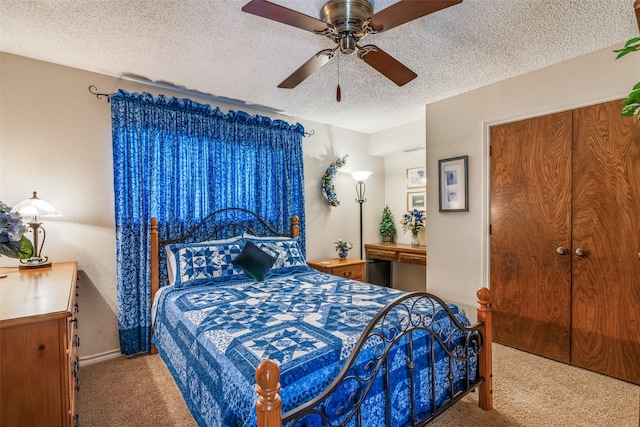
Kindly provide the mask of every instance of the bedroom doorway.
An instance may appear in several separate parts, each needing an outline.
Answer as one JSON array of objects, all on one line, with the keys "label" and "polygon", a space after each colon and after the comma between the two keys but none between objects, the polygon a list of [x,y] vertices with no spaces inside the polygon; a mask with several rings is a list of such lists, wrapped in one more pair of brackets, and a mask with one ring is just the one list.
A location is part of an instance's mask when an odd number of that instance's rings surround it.
[{"label": "bedroom doorway", "polygon": [[491,210],[490,251],[491,287],[494,297],[494,334],[496,341],[520,349],[640,384],[640,273],[640,122],[620,116],[621,100],[491,127]]}]

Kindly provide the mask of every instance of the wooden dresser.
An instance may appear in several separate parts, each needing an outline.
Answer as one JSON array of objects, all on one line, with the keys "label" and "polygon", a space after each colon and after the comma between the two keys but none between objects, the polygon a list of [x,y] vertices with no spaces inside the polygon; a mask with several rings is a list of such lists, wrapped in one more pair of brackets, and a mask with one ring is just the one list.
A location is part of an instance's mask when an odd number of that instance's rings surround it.
[{"label": "wooden dresser", "polygon": [[0,284],[0,423],[1,427],[25,426],[34,427],[73,426],[78,424],[75,409],[75,392],[78,388],[77,376],[78,364],[76,349],[79,342],[76,332],[77,324],[77,262],[55,263],[49,268],[22,270],[15,268],[0,268]]},{"label": "wooden dresser", "polygon": [[329,259],[325,259],[310,261],[307,262],[309,266],[319,271],[334,275],[359,281],[365,281],[365,267],[366,261],[364,260],[348,258],[343,259],[337,258],[331,258]]}]

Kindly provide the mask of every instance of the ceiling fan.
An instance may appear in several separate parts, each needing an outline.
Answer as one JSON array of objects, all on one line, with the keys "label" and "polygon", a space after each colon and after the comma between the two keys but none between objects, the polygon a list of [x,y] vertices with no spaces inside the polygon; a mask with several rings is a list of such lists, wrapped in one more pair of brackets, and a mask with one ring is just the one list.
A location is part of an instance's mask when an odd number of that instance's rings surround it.
[{"label": "ceiling fan", "polygon": [[337,44],[336,48],[321,50],[277,86],[281,88],[294,88],[312,74],[332,59],[339,48],[341,54],[349,54],[357,50],[358,57],[374,68],[400,87],[417,77],[415,73],[378,47],[372,44],[361,46],[358,42],[368,35],[379,33],[462,2],[462,0],[401,0],[374,14],[372,4],[367,0],[330,0],[322,8],[318,19],[265,0],[252,0],[242,7],[242,11],[289,25],[327,37]]}]

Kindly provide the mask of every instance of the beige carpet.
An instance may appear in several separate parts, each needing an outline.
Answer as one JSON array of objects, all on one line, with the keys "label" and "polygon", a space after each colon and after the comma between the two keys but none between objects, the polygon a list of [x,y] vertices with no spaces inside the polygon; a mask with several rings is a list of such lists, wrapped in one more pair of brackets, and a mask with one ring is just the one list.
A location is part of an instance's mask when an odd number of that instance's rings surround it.
[{"label": "beige carpet", "polygon": [[[431,426],[492,426],[539,426],[638,427],[640,387],[595,373],[552,361],[503,346],[494,344],[494,411],[485,411],[477,407],[477,394],[470,394],[433,422]],[[79,373],[81,387],[77,397],[77,403],[80,425],[84,427],[95,426],[103,427],[192,426],[196,425],[163,361],[157,356],[121,357],[110,361],[81,367]]]}]

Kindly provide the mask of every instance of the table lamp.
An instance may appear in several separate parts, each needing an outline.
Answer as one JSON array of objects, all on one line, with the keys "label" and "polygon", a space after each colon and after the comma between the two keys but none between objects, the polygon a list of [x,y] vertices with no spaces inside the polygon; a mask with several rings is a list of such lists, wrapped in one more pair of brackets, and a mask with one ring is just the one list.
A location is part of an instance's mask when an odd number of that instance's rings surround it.
[{"label": "table lamp", "polygon": [[[51,204],[37,197],[35,190],[31,198],[24,200],[13,207],[12,211],[20,213],[26,221],[33,234],[33,242],[34,253],[32,257],[27,259],[21,259],[19,269],[30,269],[47,267],[51,266],[51,262],[48,261],[48,257],[42,257],[42,248],[46,239],[46,232],[40,221],[40,217],[53,217],[62,216]],[[39,234],[42,234],[42,240],[39,247]]]}]

